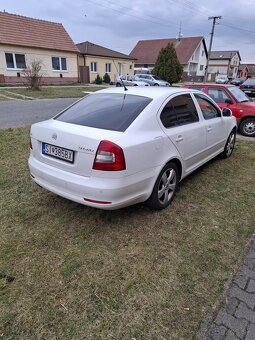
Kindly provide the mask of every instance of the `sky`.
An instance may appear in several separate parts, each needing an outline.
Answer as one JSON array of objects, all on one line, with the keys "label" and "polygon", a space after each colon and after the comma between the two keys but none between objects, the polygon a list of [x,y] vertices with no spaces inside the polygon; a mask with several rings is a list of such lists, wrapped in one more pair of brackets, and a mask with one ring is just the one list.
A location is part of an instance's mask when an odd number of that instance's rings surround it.
[{"label": "sky", "polygon": [[0,11],[4,10],[11,13],[62,23],[75,43],[87,41],[124,53],[129,54],[139,40],[177,37],[181,27],[182,37],[199,36],[204,36],[208,49],[212,22],[208,17],[213,16],[222,16],[215,28],[212,50],[239,50],[242,59],[242,63],[249,62],[255,63],[255,22],[254,18],[255,8],[255,0],[117,0],[43,0],[39,1],[33,0],[0,0]]}]

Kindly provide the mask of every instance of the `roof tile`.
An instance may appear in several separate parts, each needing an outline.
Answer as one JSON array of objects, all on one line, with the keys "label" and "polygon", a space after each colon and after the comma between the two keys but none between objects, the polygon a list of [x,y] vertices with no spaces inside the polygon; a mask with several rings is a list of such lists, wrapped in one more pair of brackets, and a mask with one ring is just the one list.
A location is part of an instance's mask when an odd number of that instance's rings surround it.
[{"label": "roof tile", "polygon": [[79,51],[70,37],[64,28],[62,24],[27,17],[8,13],[6,12],[0,12],[0,43],[3,44],[30,47],[49,49],[54,50],[74,52],[78,53]]},{"label": "roof tile", "polygon": [[169,43],[174,45],[178,59],[181,64],[187,64],[198,45],[202,40],[204,41],[203,37],[186,37],[179,40],[175,38],[164,39],[144,40],[140,40],[129,55],[137,59],[137,64],[154,64],[156,61],[158,56],[161,49],[167,46]]}]

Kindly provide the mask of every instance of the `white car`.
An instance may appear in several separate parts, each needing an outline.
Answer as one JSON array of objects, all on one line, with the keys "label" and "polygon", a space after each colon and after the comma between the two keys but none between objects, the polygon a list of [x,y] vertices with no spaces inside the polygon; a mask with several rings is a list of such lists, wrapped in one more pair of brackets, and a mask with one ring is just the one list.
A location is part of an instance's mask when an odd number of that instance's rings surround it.
[{"label": "white car", "polygon": [[162,209],[167,207],[173,198],[179,182],[200,166],[219,154],[229,158],[234,148],[236,129],[236,119],[232,115],[230,109],[226,108],[221,111],[215,102],[200,91],[182,88],[144,87],[130,87],[126,90],[114,87],[99,91],[88,95],[63,111],[52,119],[31,125],[29,165],[31,176],[38,185],[54,193],[73,201],[93,207],[111,210],[142,202],[154,209]]},{"label": "white car", "polygon": [[149,84],[145,82],[138,78],[139,77],[128,75],[124,75],[126,76],[118,76],[116,82],[116,86],[119,87],[124,85],[125,86],[149,86]]},{"label": "white car", "polygon": [[151,86],[170,86],[170,84],[168,82],[161,79],[158,76],[150,74],[136,74],[136,76],[138,79],[143,81],[147,83]]}]

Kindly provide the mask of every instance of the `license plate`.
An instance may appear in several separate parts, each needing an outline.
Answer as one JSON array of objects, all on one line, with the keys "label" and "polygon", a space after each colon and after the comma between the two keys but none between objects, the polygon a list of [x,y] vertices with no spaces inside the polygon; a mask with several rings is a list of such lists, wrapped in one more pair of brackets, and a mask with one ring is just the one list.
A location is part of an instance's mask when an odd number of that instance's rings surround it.
[{"label": "license plate", "polygon": [[74,151],[46,143],[42,143],[42,154],[56,158],[72,163],[74,162]]},{"label": "license plate", "polygon": [[251,91],[250,90],[246,90],[243,92],[247,93],[251,93]]}]

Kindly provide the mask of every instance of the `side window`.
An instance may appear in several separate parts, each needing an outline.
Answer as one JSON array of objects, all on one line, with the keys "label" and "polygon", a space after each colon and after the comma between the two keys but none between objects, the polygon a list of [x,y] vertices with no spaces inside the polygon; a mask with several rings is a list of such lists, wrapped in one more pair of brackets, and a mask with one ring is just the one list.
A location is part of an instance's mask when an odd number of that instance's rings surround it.
[{"label": "side window", "polygon": [[189,94],[184,94],[175,97],[169,101],[163,109],[160,116],[161,121],[165,128],[169,128],[196,122],[199,120],[197,111],[193,101]]},{"label": "side window", "polygon": [[198,94],[195,94],[195,98],[196,98],[202,112],[204,119],[207,119],[205,120],[216,118],[221,116],[220,110],[216,107],[209,101],[204,97]]},{"label": "side window", "polygon": [[202,87],[198,86],[189,86],[190,89],[194,89],[200,91],[205,92],[205,88],[201,86]]},{"label": "side window", "polygon": [[225,103],[226,98],[227,99],[230,99],[227,95],[223,89],[211,88],[208,89],[208,94],[215,102],[220,103]]}]

